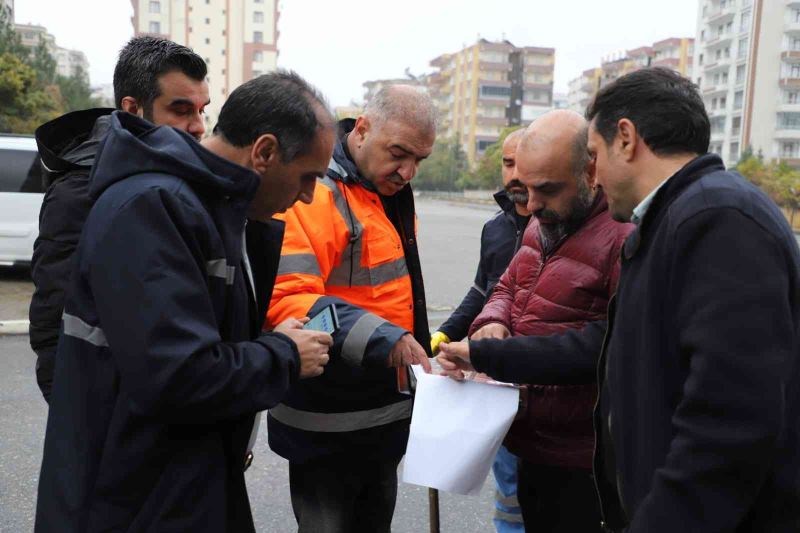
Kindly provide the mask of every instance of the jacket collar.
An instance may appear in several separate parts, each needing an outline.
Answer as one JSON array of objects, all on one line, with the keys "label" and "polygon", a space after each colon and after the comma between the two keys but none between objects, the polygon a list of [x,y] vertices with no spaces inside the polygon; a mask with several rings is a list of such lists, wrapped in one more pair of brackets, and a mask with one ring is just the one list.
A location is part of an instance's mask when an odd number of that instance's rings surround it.
[{"label": "jacket collar", "polygon": [[686,164],[665,182],[658,190],[654,196],[646,212],[634,230],[625,241],[623,252],[625,258],[630,259],[636,254],[640,247],[643,235],[653,227],[658,226],[657,222],[662,218],[667,208],[677,196],[693,183],[712,172],[725,170],[724,164],[719,156],[715,154],[705,154],[695,158]]},{"label": "jacket collar", "polygon": [[335,146],[332,158],[329,164],[327,175],[331,178],[342,182],[346,184],[357,184],[362,186],[369,191],[377,193],[377,190],[373,184],[361,176],[357,167],[350,154],[346,144],[349,133],[353,130],[355,123],[352,119],[345,119],[339,122],[339,137]]},{"label": "jacket collar", "polygon": [[495,201],[501,209],[501,210],[507,214],[512,214],[515,209],[514,203],[509,199],[507,194],[505,190],[501,190],[492,195]]}]

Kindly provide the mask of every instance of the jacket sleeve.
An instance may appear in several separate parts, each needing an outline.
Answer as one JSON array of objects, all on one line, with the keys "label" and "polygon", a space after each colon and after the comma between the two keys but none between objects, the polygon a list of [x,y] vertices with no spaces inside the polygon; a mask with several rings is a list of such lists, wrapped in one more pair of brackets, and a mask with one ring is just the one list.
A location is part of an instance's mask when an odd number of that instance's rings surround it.
[{"label": "jacket sleeve", "polygon": [[[131,410],[143,416],[151,416],[177,423],[204,423],[235,418],[267,409],[278,403],[299,375],[299,359],[296,347],[289,338],[279,334],[264,335],[251,342],[225,342],[221,340],[208,285],[203,238],[208,235],[207,218],[173,194],[154,187],[128,201],[107,222],[107,229],[81,257],[81,278],[88,281],[100,323],[120,377],[120,387],[131,399]],[[241,268],[237,268],[236,276],[242,276]]]},{"label": "jacket sleeve", "polygon": [[647,532],[680,529],[687,531],[735,532],[757,495],[768,470],[773,467],[777,438],[782,432],[795,430],[783,426],[787,399],[787,383],[797,359],[796,323],[790,306],[797,292],[790,276],[788,251],[756,222],[735,209],[709,209],[689,218],[677,228],[672,267],[674,275],[668,294],[676,295],[675,334],[688,374],[672,418],[672,440],[663,466],[655,472],[650,489],[632,518],[629,532]]},{"label": "jacket sleeve", "polygon": [[39,234],[34,244],[31,266],[31,273],[34,289],[29,310],[29,338],[31,346],[37,356],[36,373],[37,381],[45,399],[49,401],[55,365],[55,357],[64,306],[65,292],[71,278],[76,247],[87,215],[92,205],[87,195],[88,181],[86,174],[77,172],[66,175],[51,185],[44,197],[39,216]]},{"label": "jacket sleeve", "polygon": [[446,334],[451,340],[456,341],[460,340],[467,336],[470,326],[481,311],[486,302],[486,297],[488,290],[488,280],[483,267],[485,230],[485,225],[481,237],[481,246],[479,262],[473,286],[470,288],[459,305],[446,321],[437,329]]},{"label": "jacket sleeve", "polygon": [[520,336],[503,339],[483,339],[469,342],[470,358],[475,369],[485,373],[497,380],[514,383],[530,383],[564,385],[596,382],[597,365],[607,324],[604,320],[588,323],[582,330],[569,330],[563,333],[547,336]]},{"label": "jacket sleeve", "polygon": [[271,328],[288,318],[312,316],[329,304],[335,304],[340,326],[334,335],[334,345],[330,351],[331,357],[338,357],[352,366],[367,365],[384,366],[391,349],[402,336],[410,332],[344,300],[326,295],[325,282],[334,266],[340,262],[349,242],[349,231],[334,205],[332,195],[327,187],[317,185],[312,204],[295,204],[285,215],[285,232],[280,264],[271,302],[267,316],[266,327]]},{"label": "jacket sleeve", "polygon": [[493,289],[490,297],[477,317],[473,322],[469,329],[469,336],[485,325],[492,323],[500,323],[510,330],[511,328],[511,309],[513,302],[513,294],[511,287],[515,286],[516,271],[519,263],[519,256],[515,255],[508,267],[501,277],[499,281]]}]

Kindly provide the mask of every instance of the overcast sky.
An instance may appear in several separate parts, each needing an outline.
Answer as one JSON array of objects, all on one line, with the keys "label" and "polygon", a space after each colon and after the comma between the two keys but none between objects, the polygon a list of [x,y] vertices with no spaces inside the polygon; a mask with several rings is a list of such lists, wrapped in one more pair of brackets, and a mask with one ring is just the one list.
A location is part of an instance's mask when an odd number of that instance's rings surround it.
[{"label": "overcast sky", "polygon": [[[669,37],[693,37],[696,30],[697,0],[280,0],[279,41],[279,66],[294,69],[322,90],[334,105],[344,105],[363,96],[362,83],[367,80],[402,76],[406,67],[416,74],[430,71],[429,61],[442,53],[453,52],[481,37],[496,41],[504,37],[516,45],[552,47],[556,49],[555,91],[566,92],[569,80],[599,63],[601,58]],[[15,0],[16,22],[42,24],[54,35],[59,46],[82,50],[89,57],[91,84],[110,83],[118,51],[133,32],[130,20],[133,11],[130,0]]]}]

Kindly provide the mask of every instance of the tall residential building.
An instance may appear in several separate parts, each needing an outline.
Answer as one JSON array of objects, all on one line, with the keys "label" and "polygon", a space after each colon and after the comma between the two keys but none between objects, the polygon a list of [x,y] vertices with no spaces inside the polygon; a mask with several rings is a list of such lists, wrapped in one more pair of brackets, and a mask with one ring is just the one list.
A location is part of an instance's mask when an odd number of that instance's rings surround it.
[{"label": "tall residential building", "polygon": [[428,90],[425,76],[417,77],[410,75],[405,78],[399,78],[372,80],[364,82],[362,85],[365,89],[364,100],[364,104],[368,103],[374,95],[384,87],[394,85],[409,85],[417,88],[420,92],[424,92]]},{"label": "tall residential building", "polygon": [[131,0],[134,11],[132,19],[135,35],[152,35],[166,38],[191,48],[207,62],[211,104],[206,109],[206,122],[209,130],[215,125],[220,110],[227,96],[237,87],[246,81],[277,68],[279,33],[277,27],[279,16],[277,0]]},{"label": "tall residential building", "polygon": [[50,54],[56,62],[56,71],[60,76],[70,77],[81,71],[88,78],[89,64],[85,54],[81,51],[68,49],[58,46],[55,41],[55,37],[51,34],[43,26],[28,24],[15,24],[15,31],[19,34],[22,44],[28,48],[33,49],[39,46],[39,42],[44,42]]},{"label": "tall residential building", "polygon": [[647,66],[661,66],[670,68],[691,79],[693,75],[693,67],[694,39],[688,38],[668,38],[649,45],[630,50],[621,55],[604,59],[599,67],[586,70],[578,77],[569,82],[568,107],[578,112],[583,113],[599,88],[626,74]]},{"label": "tall residential building", "polygon": [[711,122],[711,151],[720,154],[729,166],[734,165],[747,146],[767,160],[782,160],[800,169],[800,0],[701,0],[699,9],[697,62],[702,70],[696,76]]},{"label": "tall residential building", "polygon": [[553,107],[553,75],[556,51],[552,48],[518,47],[507,41],[493,42],[480,38],[476,43],[457,52],[436,57],[430,64],[438,70],[427,77],[427,84],[440,109],[440,136],[458,139],[471,164],[475,163],[489,146],[497,141],[503,129],[507,127],[526,124]]}]

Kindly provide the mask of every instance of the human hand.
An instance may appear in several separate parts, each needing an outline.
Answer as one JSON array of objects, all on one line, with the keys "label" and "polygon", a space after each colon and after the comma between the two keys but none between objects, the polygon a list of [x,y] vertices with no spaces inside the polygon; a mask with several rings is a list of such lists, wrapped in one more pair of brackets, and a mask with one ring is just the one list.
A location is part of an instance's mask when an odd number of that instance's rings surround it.
[{"label": "human hand", "polygon": [[[301,365],[300,372],[300,379],[316,377],[322,374],[324,370],[324,366],[329,362],[329,356],[328,352],[333,343],[332,336],[324,332],[309,330],[305,330],[301,328],[292,327],[279,332],[289,337],[296,344],[300,358]],[[274,331],[279,331],[277,326]]]},{"label": "human hand", "polygon": [[511,335],[510,331],[503,324],[497,323],[489,323],[478,329],[470,338],[470,340],[477,340],[489,338],[500,339],[504,339],[510,337]]},{"label": "human hand", "polygon": [[458,381],[463,381],[465,378],[464,372],[474,372],[475,370],[470,361],[469,342],[454,342],[452,343],[443,343],[439,345],[440,351],[437,360],[446,375]]},{"label": "human hand", "polygon": [[286,334],[286,331],[293,329],[302,329],[303,327],[310,319],[309,317],[303,317],[299,319],[295,318],[290,318],[286,319],[277,325],[272,331],[275,332]]},{"label": "human hand", "polygon": [[411,334],[405,334],[399,339],[390,352],[387,362],[387,366],[396,368],[405,365],[421,364],[426,373],[431,373],[431,366],[426,353],[422,347]]}]

